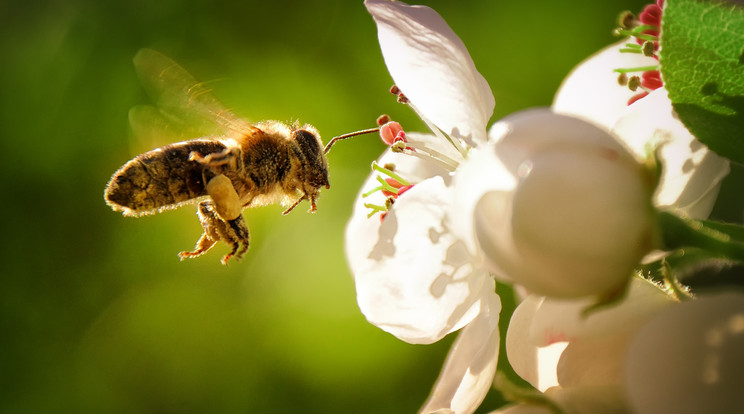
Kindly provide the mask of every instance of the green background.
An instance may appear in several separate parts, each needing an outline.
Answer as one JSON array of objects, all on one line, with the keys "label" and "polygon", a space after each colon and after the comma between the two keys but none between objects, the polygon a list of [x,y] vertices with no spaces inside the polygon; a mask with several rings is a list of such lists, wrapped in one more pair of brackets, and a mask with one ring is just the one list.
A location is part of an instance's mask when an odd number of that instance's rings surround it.
[{"label": "green background", "polygon": [[[452,339],[428,346],[407,345],[366,322],[356,306],[354,286],[343,254],[343,232],[357,190],[384,146],[371,135],[340,143],[329,156],[332,189],[323,192],[316,215],[305,214],[306,204],[284,218],[278,205],[245,211],[253,242],[247,257],[224,268],[218,261],[227,248],[222,244],[201,258],[180,263],[176,254],[193,246],[201,231],[192,206],[140,219],[125,218],[105,206],[102,192],[111,174],[135,154],[168,142],[142,143],[129,132],[127,109],[148,102],[130,61],[139,48],[152,47],[172,57],[201,80],[220,79],[211,85],[226,105],[253,121],[268,119],[311,122],[327,137],[373,126],[376,116],[386,112],[412,130],[424,130],[420,121],[387,92],[391,82],[379,52],[374,24],[360,1],[343,0],[258,2],[75,0],[36,2],[11,0],[0,5],[0,106],[2,217],[0,308],[0,412],[196,412],[413,413],[421,406],[436,378]],[[616,16],[622,9],[641,10],[642,1],[443,1],[422,2],[438,10],[466,43],[478,68],[490,83],[497,101],[494,119],[526,107],[549,104],[562,78],[582,59],[610,42]],[[721,217],[741,220],[740,208],[719,208]],[[491,394],[482,411],[495,408],[500,398]]]}]

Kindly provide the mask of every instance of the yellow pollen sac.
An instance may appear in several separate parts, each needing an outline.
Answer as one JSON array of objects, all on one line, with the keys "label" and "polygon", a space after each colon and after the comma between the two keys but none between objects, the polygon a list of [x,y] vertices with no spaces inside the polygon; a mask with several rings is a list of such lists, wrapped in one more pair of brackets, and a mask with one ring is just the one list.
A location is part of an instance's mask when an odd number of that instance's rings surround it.
[{"label": "yellow pollen sac", "polygon": [[209,180],[206,187],[207,192],[214,202],[217,212],[222,219],[227,220],[232,220],[236,218],[241,214],[242,208],[239,197],[229,178],[224,175],[220,174]]}]

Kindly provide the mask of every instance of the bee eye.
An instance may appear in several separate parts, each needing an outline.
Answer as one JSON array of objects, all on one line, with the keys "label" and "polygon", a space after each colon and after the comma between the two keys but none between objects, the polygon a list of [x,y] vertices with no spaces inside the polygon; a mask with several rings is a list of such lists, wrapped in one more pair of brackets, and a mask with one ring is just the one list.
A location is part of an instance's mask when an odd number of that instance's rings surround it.
[{"label": "bee eye", "polygon": [[308,158],[306,159],[315,160],[320,156],[322,149],[319,143],[319,139],[312,133],[303,129],[292,131],[292,137],[298,144],[302,153]]}]

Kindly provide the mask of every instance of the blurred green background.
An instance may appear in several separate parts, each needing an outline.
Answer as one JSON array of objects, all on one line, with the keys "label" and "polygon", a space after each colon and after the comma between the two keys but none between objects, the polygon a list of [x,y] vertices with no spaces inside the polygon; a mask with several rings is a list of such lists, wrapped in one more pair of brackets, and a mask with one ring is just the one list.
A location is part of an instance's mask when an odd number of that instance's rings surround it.
[{"label": "blurred green background", "polygon": [[[13,0],[0,4],[0,112],[3,234],[0,297],[0,412],[110,412],[413,413],[421,406],[436,378],[452,338],[430,346],[407,345],[367,323],[356,307],[354,286],[343,253],[343,232],[357,190],[383,147],[372,135],[339,144],[330,155],[331,190],[323,192],[316,215],[305,214],[306,204],[284,218],[278,205],[244,212],[253,240],[247,257],[224,268],[218,261],[227,248],[222,244],[200,258],[180,263],[176,254],[193,246],[201,231],[192,206],[140,219],[125,218],[106,207],[101,194],[112,172],[147,146],[133,138],[126,115],[130,107],[148,102],[130,61],[139,48],[152,47],[172,57],[201,80],[220,79],[212,85],[225,104],[250,119],[300,120],[314,124],[326,138],[373,125],[378,114],[388,113],[412,130],[424,130],[420,121],[387,92],[391,82],[380,55],[374,24],[360,0],[256,1],[227,2],[161,0],[68,0],[33,2]],[[440,1],[422,1],[438,10],[466,43],[480,71],[489,81],[497,101],[494,119],[529,106],[548,105],[563,76],[579,61],[611,41],[616,14],[625,9],[640,11],[643,1]],[[482,410],[495,408],[500,399],[494,393]],[[740,220],[741,209],[721,212]]]}]

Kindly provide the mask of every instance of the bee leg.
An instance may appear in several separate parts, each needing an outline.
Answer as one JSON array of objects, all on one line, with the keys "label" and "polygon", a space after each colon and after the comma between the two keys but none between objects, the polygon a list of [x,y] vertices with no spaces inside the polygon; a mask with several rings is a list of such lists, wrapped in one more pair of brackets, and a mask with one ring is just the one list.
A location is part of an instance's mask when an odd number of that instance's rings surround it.
[{"label": "bee leg", "polygon": [[308,198],[306,197],[308,196],[304,195],[297,200],[289,207],[283,212],[282,211],[282,215],[287,215],[304,200]]},{"label": "bee leg", "polygon": [[215,206],[212,201],[204,201],[199,204],[197,213],[204,231],[197,243],[193,251],[178,253],[181,260],[198,256],[206,252],[218,241],[224,241],[232,246],[231,251],[221,259],[222,264],[227,264],[227,261],[234,256],[239,260],[248,249],[249,245],[249,232],[244,219],[240,214],[237,218],[230,220],[223,220],[218,214]]}]

